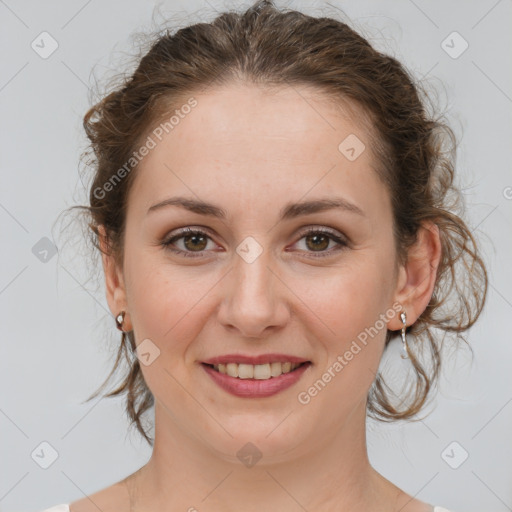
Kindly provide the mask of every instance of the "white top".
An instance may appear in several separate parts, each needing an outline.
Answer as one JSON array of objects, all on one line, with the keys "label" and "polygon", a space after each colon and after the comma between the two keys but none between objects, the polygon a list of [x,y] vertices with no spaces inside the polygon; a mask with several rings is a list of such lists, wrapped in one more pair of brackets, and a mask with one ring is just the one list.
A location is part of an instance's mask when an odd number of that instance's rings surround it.
[{"label": "white top", "polygon": [[[69,505],[67,504],[61,504],[46,509],[41,512],[70,512]],[[451,512],[451,511],[445,508],[438,506],[433,507],[433,512]]]}]

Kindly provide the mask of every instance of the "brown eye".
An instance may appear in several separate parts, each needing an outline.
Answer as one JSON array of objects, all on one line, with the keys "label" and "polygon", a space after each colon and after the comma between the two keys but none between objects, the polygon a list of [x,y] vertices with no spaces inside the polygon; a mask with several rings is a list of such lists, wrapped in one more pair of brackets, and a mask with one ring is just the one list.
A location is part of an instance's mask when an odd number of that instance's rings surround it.
[{"label": "brown eye", "polygon": [[187,235],[182,237],[184,241],[184,244],[187,249],[192,251],[201,250],[205,249],[207,242],[207,237],[199,234],[193,234]]},{"label": "brown eye", "polygon": [[327,249],[331,240],[331,238],[326,235],[322,233],[314,233],[305,237],[307,247],[314,251],[319,250],[321,251]]},{"label": "brown eye", "polygon": [[[318,257],[330,256],[342,250],[348,246],[348,242],[336,233],[324,228],[316,228],[303,232],[298,243],[304,240],[305,249],[304,250],[307,256]],[[334,242],[334,247],[328,248],[331,242]]]},{"label": "brown eye", "polygon": [[[210,236],[203,231],[196,229],[185,228],[177,234],[162,242],[162,245],[169,250],[177,254],[189,257],[201,257],[205,251],[209,240],[211,240]],[[177,242],[182,242],[181,248]],[[178,246],[178,249],[173,247]]]}]

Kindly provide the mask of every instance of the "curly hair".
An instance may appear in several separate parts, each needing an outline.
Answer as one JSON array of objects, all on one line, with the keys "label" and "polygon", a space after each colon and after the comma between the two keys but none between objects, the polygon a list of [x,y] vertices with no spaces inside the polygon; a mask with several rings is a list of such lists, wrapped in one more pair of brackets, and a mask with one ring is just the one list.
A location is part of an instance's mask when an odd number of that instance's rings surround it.
[{"label": "curly hair", "polygon": [[[95,170],[89,193],[90,205],[83,206],[87,215],[89,234],[96,249],[101,252],[98,225],[105,227],[108,251],[120,264],[123,260],[123,244],[128,194],[137,169],[136,163],[107,193],[99,193],[129,159],[152,125],[165,117],[187,97],[212,85],[222,85],[238,79],[267,86],[309,85],[336,101],[361,108],[369,122],[368,126],[378,164],[378,175],[387,188],[392,201],[393,233],[399,262],[403,264],[423,222],[430,221],[438,225],[441,241],[441,256],[434,289],[429,304],[408,332],[416,337],[422,350],[429,349],[430,366],[412,353],[410,357],[416,380],[412,398],[402,409],[393,403],[391,390],[379,371],[368,394],[367,413],[379,421],[390,421],[411,418],[421,410],[436,382],[441,368],[441,346],[434,335],[433,329],[455,334],[467,344],[461,334],[473,325],[484,307],[488,283],[487,272],[474,236],[462,218],[463,200],[454,182],[456,142],[453,130],[439,117],[427,112],[428,96],[420,83],[395,58],[380,52],[346,23],[327,17],[314,17],[292,10],[280,10],[269,0],[260,0],[242,13],[230,12],[221,14],[210,23],[196,23],[172,33],[168,30],[153,37],[150,49],[138,60],[135,71],[89,109],[82,122],[89,141],[90,166]],[[149,444],[154,444],[141,423],[141,417],[154,403],[154,398],[143,377],[138,359],[134,355],[136,345],[132,331],[123,333],[113,368],[101,387],[89,400],[102,390],[124,358],[129,366],[120,385],[105,396],[126,395],[126,413]],[[400,332],[387,330],[385,348]]]}]

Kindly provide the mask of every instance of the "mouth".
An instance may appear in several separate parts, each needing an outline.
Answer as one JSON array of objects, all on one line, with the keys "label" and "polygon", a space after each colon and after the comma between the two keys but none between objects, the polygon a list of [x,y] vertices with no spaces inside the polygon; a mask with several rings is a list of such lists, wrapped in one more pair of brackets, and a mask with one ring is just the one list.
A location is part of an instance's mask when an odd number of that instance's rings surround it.
[{"label": "mouth", "polygon": [[284,374],[288,374],[293,372],[305,365],[309,365],[310,361],[296,362],[286,361],[288,362],[275,362],[252,365],[254,364],[238,363],[233,362],[225,364],[222,363],[216,364],[201,363],[209,367],[218,373],[242,380],[250,379],[257,380],[267,380],[277,378]]},{"label": "mouth", "polygon": [[[222,363],[218,359],[200,363],[202,367],[213,382],[226,392],[241,398],[264,398],[273,396],[297,384],[308,370],[313,362],[304,360],[288,361],[281,356],[282,361],[264,362],[261,357],[257,357],[257,364],[235,362],[233,355],[228,363],[225,356]],[[245,357],[246,361],[251,358]],[[242,359],[238,355],[238,360]]]}]

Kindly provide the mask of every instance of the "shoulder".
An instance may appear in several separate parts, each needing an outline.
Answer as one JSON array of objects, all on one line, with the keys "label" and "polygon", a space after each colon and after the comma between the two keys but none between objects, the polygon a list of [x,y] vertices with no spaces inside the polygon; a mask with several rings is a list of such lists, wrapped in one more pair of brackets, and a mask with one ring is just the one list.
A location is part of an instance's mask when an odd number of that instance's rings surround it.
[{"label": "shoulder", "polygon": [[125,482],[128,479],[125,479],[93,494],[86,496],[79,500],[70,503],[68,509],[59,510],[54,512],[98,512],[98,510],[105,512],[121,512],[130,510],[130,505],[129,496]]}]

